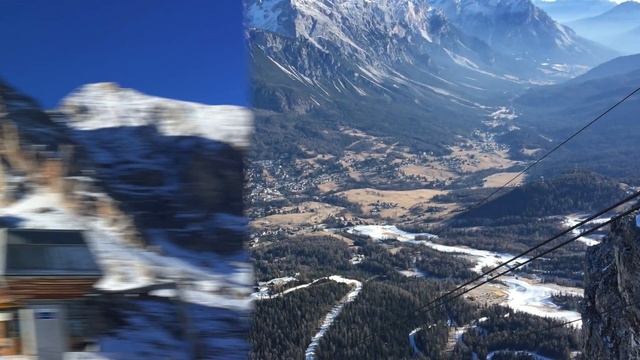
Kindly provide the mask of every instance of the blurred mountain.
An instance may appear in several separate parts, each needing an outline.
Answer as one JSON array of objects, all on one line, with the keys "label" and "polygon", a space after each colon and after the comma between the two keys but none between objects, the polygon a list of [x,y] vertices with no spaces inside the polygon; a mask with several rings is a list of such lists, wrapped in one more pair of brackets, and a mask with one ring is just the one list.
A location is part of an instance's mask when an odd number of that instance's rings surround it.
[{"label": "blurred mountain", "polygon": [[620,4],[608,11],[596,16],[574,21],[568,24],[580,35],[597,42],[604,44],[624,53],[634,53],[640,51],[640,38],[637,37],[640,26],[640,3],[629,1]]},{"label": "blurred mountain", "polygon": [[598,15],[603,13],[613,8],[615,4],[609,0],[558,0],[554,1],[542,0],[535,0],[534,4],[546,12],[558,22],[565,23]]},{"label": "blurred mountain", "polygon": [[[249,297],[253,285],[252,268],[244,247],[248,229],[243,213],[243,158],[251,132],[251,114],[243,108],[209,106],[153,97],[109,83],[86,85],[67,97],[58,111],[45,113],[31,99],[0,82],[0,204],[0,220],[7,226],[41,229],[82,229],[104,276],[95,286],[100,291],[111,293],[120,301],[103,301],[111,326],[97,338],[100,349],[112,358],[162,357],[168,354],[173,358],[204,358],[203,354],[220,354],[224,357],[241,358],[248,353],[246,317],[250,308]],[[189,336],[175,336],[185,332],[183,322],[189,318]],[[142,294],[144,298],[125,298],[124,292]],[[145,335],[150,328],[156,329],[151,337]],[[232,325],[226,322],[229,318],[238,319]]]},{"label": "blurred mountain", "polygon": [[[95,166],[95,174],[109,190],[113,197],[127,207],[141,229],[163,229],[169,239],[190,228],[196,241],[183,240],[182,245],[196,249],[242,248],[241,233],[231,236],[225,231],[222,235],[223,218],[242,217],[242,149],[246,149],[251,131],[251,114],[242,108],[231,106],[210,106],[148,96],[131,89],[124,89],[111,82],[85,85],[61,101],[58,120],[71,129],[71,137],[85,149],[85,155]],[[236,244],[224,243],[235,238]],[[175,216],[188,212],[190,216]]]}]

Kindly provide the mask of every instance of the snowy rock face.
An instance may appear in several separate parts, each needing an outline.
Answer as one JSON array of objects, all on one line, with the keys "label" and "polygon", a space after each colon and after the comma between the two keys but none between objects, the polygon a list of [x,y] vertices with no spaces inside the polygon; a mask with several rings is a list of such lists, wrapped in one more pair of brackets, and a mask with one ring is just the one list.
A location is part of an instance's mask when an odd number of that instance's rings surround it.
[{"label": "snowy rock face", "polygon": [[[203,359],[207,358],[244,359],[248,353],[248,315],[251,309],[250,295],[253,284],[252,266],[244,246],[248,228],[243,213],[243,156],[250,132],[251,118],[246,110],[233,107],[212,107],[151,97],[110,84],[87,85],[65,100],[59,112],[45,113],[31,100],[0,82],[0,225],[4,227],[26,227],[46,229],[81,229],[104,275],[93,287],[109,292],[137,291],[147,295],[144,300],[132,297],[113,302],[105,300],[110,316],[119,318],[97,339],[101,353],[97,358],[122,359],[148,358]],[[153,292],[147,286],[162,287]],[[186,318],[191,328],[184,330]]]},{"label": "snowy rock face", "polygon": [[[316,108],[326,109],[338,99],[348,97],[378,99],[401,98],[413,105],[420,104],[426,108],[433,109],[461,103],[469,107],[474,107],[491,92],[498,93],[506,87],[513,86],[513,81],[506,76],[507,69],[497,60],[494,53],[484,42],[463,33],[449,22],[441,11],[420,0],[320,0],[247,0],[247,14],[254,72],[255,107],[279,111],[304,113]],[[278,86],[291,81],[300,91],[291,90],[293,86]],[[273,81],[274,77],[283,80]]]},{"label": "snowy rock face", "polygon": [[[254,28],[277,33],[281,35],[307,39],[322,49],[324,40],[343,45],[345,50],[358,53],[372,55],[371,43],[386,41],[386,34],[390,34],[393,39],[410,39],[414,37],[430,42],[437,41],[440,33],[447,31],[440,26],[442,22],[441,15],[436,12],[424,1],[408,0],[381,0],[377,1],[361,0],[256,0],[248,6],[249,25]],[[367,33],[378,37],[364,37]]]},{"label": "snowy rock face", "polygon": [[[343,56],[356,58],[369,65],[390,65],[395,62],[417,62],[416,55],[431,52],[436,48],[446,47],[453,51],[458,47],[468,46],[476,51],[477,46],[463,37],[457,29],[451,27],[448,21],[440,11],[430,6],[428,2],[417,0],[319,0],[250,0],[247,9],[249,27],[255,30],[266,32],[296,40],[300,44],[304,43],[327,55],[331,52],[338,51]],[[279,45],[256,42],[262,48]],[[379,74],[370,74],[373,79]]]},{"label": "snowy rock face", "polygon": [[433,5],[441,9],[454,24],[464,31],[478,37],[500,52],[522,58],[531,58],[539,62],[556,62],[574,64],[593,65],[603,58],[600,53],[602,50],[578,37],[573,30],[555,21],[542,10],[528,0],[432,0]]},{"label": "snowy rock face", "polygon": [[[337,97],[357,96],[403,97],[429,108],[438,108],[443,102],[478,108],[487,99],[499,96],[519,83],[531,81],[547,81],[558,73],[549,74],[541,64],[589,65],[601,60],[596,47],[579,38],[568,28],[557,23],[528,0],[279,0],[246,0],[247,15],[254,73],[255,102],[256,107],[285,112],[305,113],[315,108],[324,108]],[[289,86],[275,87],[291,80],[304,91],[295,91]]]},{"label": "snowy rock face", "polygon": [[584,354],[586,359],[640,359],[640,303],[640,283],[637,278],[640,271],[640,230],[635,225],[635,217],[629,216],[613,224],[610,235],[599,245],[589,248],[587,255],[585,286],[585,309],[583,313],[583,331],[585,342]]},{"label": "snowy rock face", "polygon": [[247,109],[235,106],[211,106],[150,96],[141,93],[132,89],[124,89],[113,83],[97,83],[83,86],[64,99],[59,110],[67,116],[69,126],[81,130],[91,130],[120,127],[133,127],[150,126],[155,128],[158,132],[168,136],[197,136],[220,142],[231,144],[235,147],[243,149],[248,147],[252,130],[252,115]]},{"label": "snowy rock face", "polygon": [[116,84],[101,83],[84,86],[62,101],[60,121],[71,128],[71,137],[83,146],[86,155],[95,165],[96,176],[108,187],[111,196],[126,206],[141,229],[161,229],[170,242],[197,249],[215,248],[223,242],[232,248],[241,249],[244,236],[244,221],[242,217],[243,150],[248,146],[252,119],[249,111],[238,107],[209,106],[148,96],[132,90],[119,88]]}]

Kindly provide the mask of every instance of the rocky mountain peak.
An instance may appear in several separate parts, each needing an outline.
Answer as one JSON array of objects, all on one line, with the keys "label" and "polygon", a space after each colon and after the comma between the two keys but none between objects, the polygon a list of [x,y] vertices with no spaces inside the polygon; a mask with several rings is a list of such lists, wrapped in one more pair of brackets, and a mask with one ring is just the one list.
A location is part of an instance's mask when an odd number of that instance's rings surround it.
[{"label": "rocky mountain peak", "polygon": [[252,126],[252,116],[248,110],[237,106],[214,106],[150,96],[132,89],[123,88],[115,83],[96,83],[82,86],[63,100],[60,106],[60,111],[69,126],[82,130],[92,130],[116,127],[128,127],[155,126],[162,134],[174,136],[198,136],[212,140],[228,143],[238,148],[248,148]]},{"label": "rocky mountain peak", "polygon": [[340,44],[348,51],[367,52],[368,43],[377,38],[369,36],[375,34],[380,37],[390,34],[394,38],[410,37],[415,35],[429,41],[441,31],[444,18],[426,2],[413,0],[408,1],[392,0],[371,1],[367,0],[324,0],[320,1],[302,0],[254,0],[249,2],[247,12],[250,27],[290,37],[304,38],[319,47],[324,48],[323,43],[328,41]]},{"label": "rocky mountain peak", "polygon": [[519,57],[530,58],[540,62],[574,62],[583,61],[593,63],[593,59],[588,59],[602,51],[577,36],[573,30],[557,22],[529,0],[481,0],[477,1],[465,0],[433,0],[432,4],[443,10],[447,17],[460,29],[481,39],[500,52]]}]

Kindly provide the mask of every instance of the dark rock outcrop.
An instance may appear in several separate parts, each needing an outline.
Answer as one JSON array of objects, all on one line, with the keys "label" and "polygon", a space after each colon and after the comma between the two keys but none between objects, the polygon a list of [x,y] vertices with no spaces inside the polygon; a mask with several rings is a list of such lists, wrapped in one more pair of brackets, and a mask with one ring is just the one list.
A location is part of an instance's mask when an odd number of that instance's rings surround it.
[{"label": "dark rock outcrop", "polygon": [[610,235],[599,245],[590,248],[587,255],[585,286],[585,304],[583,316],[584,354],[586,359],[640,359],[640,230],[636,226],[634,216],[629,216],[612,223]]}]

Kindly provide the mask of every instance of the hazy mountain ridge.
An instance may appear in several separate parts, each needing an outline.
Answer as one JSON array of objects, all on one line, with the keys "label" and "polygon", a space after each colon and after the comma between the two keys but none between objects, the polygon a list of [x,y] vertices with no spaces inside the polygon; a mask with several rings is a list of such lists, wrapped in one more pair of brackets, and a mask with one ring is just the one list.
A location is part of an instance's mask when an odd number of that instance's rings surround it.
[{"label": "hazy mountain ridge", "polygon": [[[582,75],[564,83],[531,89],[515,99],[514,104],[520,115],[519,124],[533,133],[546,135],[553,141],[540,141],[535,144],[519,145],[512,144],[513,149],[530,146],[546,148],[565,138],[608,109],[637,88],[640,83],[640,54],[618,58],[603,64]],[[638,157],[635,135],[640,129],[634,116],[640,111],[640,101],[637,94],[603,117],[599,122],[572,141],[553,157],[539,170],[549,174],[555,173],[569,164],[616,177],[638,177],[634,160]],[[522,141],[526,144],[531,138]]]},{"label": "hazy mountain ridge", "polygon": [[580,19],[567,24],[582,36],[606,45],[624,53],[629,54],[640,52],[640,42],[637,36],[640,32],[640,3],[632,1],[628,1],[620,4],[606,12],[593,17]]},{"label": "hazy mountain ridge", "polygon": [[540,0],[535,0],[534,3],[539,7],[547,12],[551,16],[558,21],[565,24],[569,22],[601,14],[613,8],[616,4],[608,0],[558,0],[554,1]]}]

